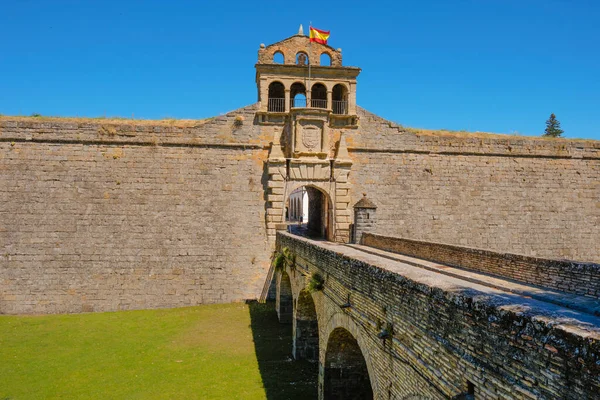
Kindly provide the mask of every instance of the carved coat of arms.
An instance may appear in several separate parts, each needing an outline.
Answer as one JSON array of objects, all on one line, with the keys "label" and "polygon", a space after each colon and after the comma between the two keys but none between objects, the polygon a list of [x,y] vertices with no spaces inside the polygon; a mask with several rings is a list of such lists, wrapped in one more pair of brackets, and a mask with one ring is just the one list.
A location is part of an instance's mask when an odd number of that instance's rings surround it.
[{"label": "carved coat of arms", "polygon": [[305,147],[308,151],[315,151],[320,150],[321,133],[322,129],[318,126],[314,124],[302,124],[302,142]]}]

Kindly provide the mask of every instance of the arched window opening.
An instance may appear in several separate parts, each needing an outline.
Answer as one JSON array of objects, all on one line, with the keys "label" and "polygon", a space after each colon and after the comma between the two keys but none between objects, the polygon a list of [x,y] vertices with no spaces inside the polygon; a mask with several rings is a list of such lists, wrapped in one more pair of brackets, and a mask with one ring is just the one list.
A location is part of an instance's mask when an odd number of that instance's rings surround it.
[{"label": "arched window opening", "polygon": [[296,64],[302,66],[308,66],[309,62],[309,58],[307,54],[304,52],[298,52],[296,55]]},{"label": "arched window opening", "polygon": [[333,100],[332,108],[334,114],[348,114],[348,90],[344,85],[340,84],[336,84],[333,88],[332,98]]},{"label": "arched window opening", "polygon": [[317,188],[310,186],[304,186],[293,191],[290,195],[290,201],[293,202],[292,198],[297,198],[297,216],[289,222],[297,222],[289,227],[291,232],[298,235],[305,236],[315,239],[321,239],[332,240],[333,234],[333,210],[329,196]]},{"label": "arched window opening", "polygon": [[299,294],[296,307],[296,313],[294,321],[293,355],[295,359],[304,359],[315,362],[319,361],[319,341],[318,322],[314,302],[310,293],[303,289]]},{"label": "arched window opening", "polygon": [[316,108],[322,108],[327,109],[327,89],[322,83],[317,83],[312,86],[311,95],[311,107]]},{"label": "arched window opening", "polygon": [[283,64],[285,63],[285,59],[284,54],[280,51],[276,51],[274,54],[273,59],[273,63],[279,64]]},{"label": "arched window opening", "polygon": [[276,308],[279,320],[280,323],[285,324],[293,323],[293,298],[290,278],[286,272],[282,271],[278,277],[278,281],[276,299]]},{"label": "arched window opening", "polygon": [[284,85],[280,82],[273,82],[269,85],[268,96],[268,112],[285,112],[285,89]]},{"label": "arched window opening", "polygon": [[336,328],[331,334],[328,340],[325,359],[324,374],[324,399],[338,399],[373,400],[373,393],[368,373],[367,365],[361,350],[355,338],[346,329],[340,328]]},{"label": "arched window opening", "polygon": [[331,66],[331,56],[327,53],[322,53],[320,57],[320,65],[323,66]]},{"label": "arched window opening", "polygon": [[290,89],[291,107],[294,108],[302,108],[306,107],[306,87],[301,83],[297,82],[292,85]]}]

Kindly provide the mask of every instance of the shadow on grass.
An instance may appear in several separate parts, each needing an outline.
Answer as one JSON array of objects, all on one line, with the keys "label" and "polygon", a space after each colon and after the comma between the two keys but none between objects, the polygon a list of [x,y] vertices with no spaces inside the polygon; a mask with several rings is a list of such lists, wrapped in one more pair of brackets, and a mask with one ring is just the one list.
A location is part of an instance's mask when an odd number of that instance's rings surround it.
[{"label": "shadow on grass", "polygon": [[273,302],[265,303],[249,302],[249,309],[251,320],[251,326],[258,364],[266,394],[267,400],[304,400],[317,399],[317,388],[318,364],[302,360],[297,361],[292,359],[292,324],[279,324]]}]

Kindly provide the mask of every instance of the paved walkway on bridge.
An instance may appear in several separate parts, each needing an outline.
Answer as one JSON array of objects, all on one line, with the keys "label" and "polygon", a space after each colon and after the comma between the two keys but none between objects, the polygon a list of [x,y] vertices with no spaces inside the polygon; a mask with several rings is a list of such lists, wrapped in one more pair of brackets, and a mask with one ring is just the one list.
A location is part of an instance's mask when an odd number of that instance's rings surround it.
[{"label": "paved walkway on bridge", "polygon": [[464,295],[483,300],[499,308],[518,313],[528,314],[581,336],[594,338],[600,341],[600,301],[588,297],[575,295],[541,287],[522,283],[508,279],[453,267],[438,263],[381,250],[367,246],[352,244],[341,244],[292,235],[313,244],[403,276],[414,281],[449,292],[459,292]]}]

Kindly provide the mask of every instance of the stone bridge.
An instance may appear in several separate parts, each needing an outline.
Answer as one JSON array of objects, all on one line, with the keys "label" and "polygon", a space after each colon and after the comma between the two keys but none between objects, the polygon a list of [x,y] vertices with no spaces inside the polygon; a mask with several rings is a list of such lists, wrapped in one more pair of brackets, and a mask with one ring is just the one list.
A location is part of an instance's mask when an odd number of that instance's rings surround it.
[{"label": "stone bridge", "polygon": [[[293,358],[311,360],[319,364],[319,399],[596,399],[600,390],[600,370],[599,265],[556,261],[386,237],[365,233],[361,245],[333,243],[313,240],[278,230],[276,247],[280,253],[286,247],[291,261],[275,272],[276,306],[280,322],[293,325]],[[310,288],[307,284],[312,278],[317,282],[322,279],[323,285]]]}]

